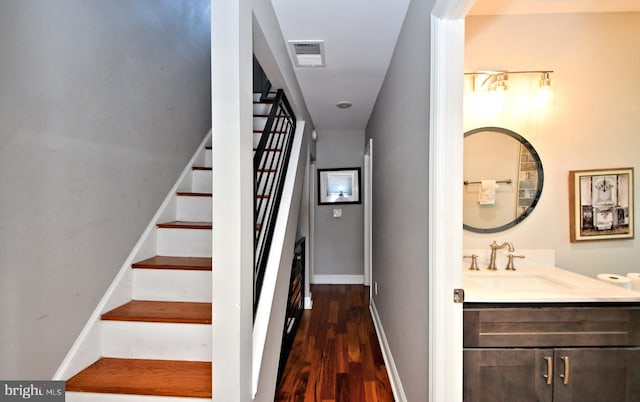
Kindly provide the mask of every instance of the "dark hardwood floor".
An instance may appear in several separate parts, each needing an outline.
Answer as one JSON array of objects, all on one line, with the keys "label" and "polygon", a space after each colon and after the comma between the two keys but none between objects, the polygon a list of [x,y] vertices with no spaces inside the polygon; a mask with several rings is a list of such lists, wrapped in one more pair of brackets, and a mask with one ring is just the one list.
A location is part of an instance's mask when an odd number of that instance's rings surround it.
[{"label": "dark hardwood floor", "polygon": [[313,297],[313,309],[305,311],[295,338],[293,346],[276,393],[275,402],[390,402],[394,401],[387,373],[369,310],[369,288],[359,285],[313,285],[311,290]]}]

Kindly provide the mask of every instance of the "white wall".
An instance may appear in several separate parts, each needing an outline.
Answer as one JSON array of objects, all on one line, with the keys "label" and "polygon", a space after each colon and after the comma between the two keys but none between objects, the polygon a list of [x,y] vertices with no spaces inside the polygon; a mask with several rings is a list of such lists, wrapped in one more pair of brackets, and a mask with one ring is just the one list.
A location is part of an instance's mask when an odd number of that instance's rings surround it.
[{"label": "white wall", "polygon": [[272,4],[270,0],[252,0],[252,8],[254,19],[253,30],[254,52],[263,69],[275,88],[282,88],[287,95],[288,99],[296,113],[297,118],[306,122],[305,130],[309,133],[313,130],[312,122],[301,92],[283,35]]},{"label": "white wall", "polygon": [[629,240],[594,241],[569,243],[568,171],[572,170],[628,167],[634,167],[636,176],[635,200],[637,209],[640,195],[638,188],[640,137],[637,130],[640,125],[640,81],[638,75],[640,60],[637,53],[640,48],[640,13],[610,13],[606,14],[579,14],[512,16],[469,16],[466,20],[465,72],[486,69],[526,70],[555,69],[552,101],[544,107],[532,101],[537,95],[537,76],[511,76],[511,81],[529,80],[529,88],[517,88],[508,91],[507,113],[502,115],[486,110],[482,116],[469,108],[465,109],[465,130],[488,125],[500,126],[516,131],[529,140],[541,156],[545,177],[542,198],[533,213],[515,228],[500,233],[483,235],[464,231],[464,248],[485,248],[494,239],[512,241],[517,248],[550,248],[556,250],[557,265],[590,276],[600,272],[626,273],[640,269],[638,259],[639,237]]},{"label": "white wall", "polygon": [[[315,208],[315,269],[313,283],[329,283],[337,281],[356,282],[363,283],[364,245],[364,213],[363,204],[325,205],[319,205],[317,199],[311,201]],[[316,148],[316,169],[361,167],[361,186],[362,182],[362,169],[364,157],[364,131],[358,130],[319,130],[317,135]],[[333,218],[333,209],[342,209],[342,218]]]},{"label": "white wall", "polygon": [[378,293],[373,298],[408,401],[425,401],[429,394],[429,260],[429,204],[429,178],[430,76],[431,10],[435,1],[413,0],[410,4],[386,77],[366,130],[366,138],[373,138],[375,153],[373,168],[372,280],[378,284]]},{"label": "white wall", "polygon": [[[219,269],[214,271],[213,288],[217,298],[213,307],[216,320],[223,320],[225,325],[213,325],[213,342],[224,347],[214,348],[213,362],[228,362],[213,366],[214,399],[228,402],[249,400],[252,393],[252,364],[259,373],[256,401],[274,400],[281,337],[283,329],[290,270],[284,270],[278,274],[271,315],[268,316],[265,352],[260,363],[259,359],[252,360],[252,334],[255,328],[252,319],[252,286],[253,240],[251,202],[252,197],[251,90],[252,50],[275,87],[284,89],[299,120],[306,121],[303,128],[305,139],[309,136],[313,127],[308,116],[273,9],[269,0],[242,0],[234,2],[215,0],[213,4],[213,64],[212,68],[213,86],[212,96],[213,118],[213,165],[227,166],[227,170],[214,170],[214,193],[226,192],[231,187],[231,197],[213,198],[214,231],[213,246],[213,259],[218,261]],[[293,225],[288,227],[283,254],[284,265],[290,268],[292,259],[302,186],[300,181],[294,205],[287,211]],[[299,159],[302,164],[306,163],[306,148]],[[302,180],[303,167],[298,166],[298,181]],[[239,266],[250,269],[238,270]]]},{"label": "white wall", "polygon": [[50,379],[122,263],[193,152],[210,127],[209,1],[120,0],[103,2],[30,0],[0,2],[0,221],[0,379]]}]

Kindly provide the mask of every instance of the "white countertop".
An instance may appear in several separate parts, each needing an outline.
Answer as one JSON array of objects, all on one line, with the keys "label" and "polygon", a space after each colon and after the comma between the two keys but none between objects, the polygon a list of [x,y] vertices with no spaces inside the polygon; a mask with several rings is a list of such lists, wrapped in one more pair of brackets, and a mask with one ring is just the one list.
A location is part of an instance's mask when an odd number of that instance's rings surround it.
[{"label": "white countertop", "polygon": [[555,267],[523,267],[513,271],[507,271],[502,268],[496,271],[490,271],[483,268],[479,271],[464,270],[463,279],[465,294],[465,302],[476,303],[543,303],[552,302],[556,303],[593,302],[640,302],[640,293],[566,270]]}]

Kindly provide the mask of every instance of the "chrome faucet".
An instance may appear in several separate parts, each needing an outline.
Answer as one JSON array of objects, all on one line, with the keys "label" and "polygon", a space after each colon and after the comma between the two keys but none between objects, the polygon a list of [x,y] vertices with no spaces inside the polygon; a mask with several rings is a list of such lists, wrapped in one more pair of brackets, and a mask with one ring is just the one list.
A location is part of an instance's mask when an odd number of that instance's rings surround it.
[{"label": "chrome faucet", "polygon": [[489,264],[487,268],[489,270],[497,270],[496,265],[496,251],[503,248],[508,247],[509,252],[512,253],[515,251],[513,244],[510,242],[505,242],[499,245],[497,244],[495,240],[489,245],[491,249],[490,261]]}]

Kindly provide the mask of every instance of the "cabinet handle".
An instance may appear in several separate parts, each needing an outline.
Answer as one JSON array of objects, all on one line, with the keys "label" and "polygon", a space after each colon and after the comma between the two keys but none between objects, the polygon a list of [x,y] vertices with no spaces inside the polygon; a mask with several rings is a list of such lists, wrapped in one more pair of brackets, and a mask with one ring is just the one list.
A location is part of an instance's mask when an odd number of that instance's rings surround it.
[{"label": "cabinet handle", "polygon": [[567,385],[569,381],[570,367],[570,361],[568,356],[564,356],[560,358],[562,359],[564,363],[564,374],[559,375],[563,380],[563,385]]},{"label": "cabinet handle", "polygon": [[553,361],[551,357],[544,357],[545,362],[546,360],[547,366],[547,374],[543,375],[543,376],[546,380],[546,384],[550,385],[552,384],[553,372]]}]

